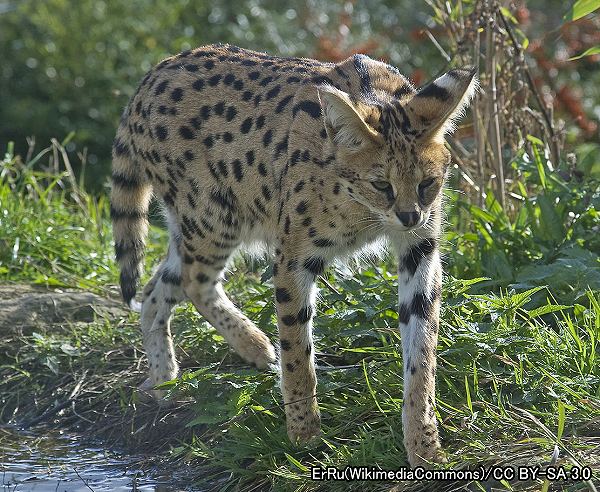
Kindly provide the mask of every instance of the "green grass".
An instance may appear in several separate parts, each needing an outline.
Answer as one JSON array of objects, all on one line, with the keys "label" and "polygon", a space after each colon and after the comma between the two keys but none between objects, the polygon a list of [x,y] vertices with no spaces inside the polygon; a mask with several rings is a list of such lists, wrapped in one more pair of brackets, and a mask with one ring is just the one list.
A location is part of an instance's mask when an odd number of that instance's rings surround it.
[{"label": "green grass", "polygon": [[[454,196],[450,200],[453,231],[446,256],[450,275],[446,280],[438,352],[437,407],[441,436],[453,467],[462,468],[496,464],[549,465],[556,446],[559,450],[558,465],[591,465],[597,482],[600,478],[600,287],[580,276],[598,270],[598,192],[595,183],[566,184],[554,178],[540,185],[539,174],[529,173],[521,194],[527,205],[517,215],[500,210],[491,198],[479,209]],[[332,269],[321,284],[321,298],[315,323],[319,398],[323,424],[322,439],[308,448],[296,448],[287,440],[277,374],[250,369],[229,351],[222,338],[188,306],[178,307],[173,324],[179,356],[186,368],[181,378],[166,385],[184,402],[171,412],[179,416],[160,453],[189,468],[202,490],[389,490],[394,483],[311,482],[309,467],[362,465],[393,469],[407,465],[401,430],[402,362],[397,324],[394,268],[388,263],[346,271]],[[76,393],[77,411],[55,412],[57,425],[78,426],[84,417],[97,423],[84,425],[100,431],[108,419],[131,414],[143,406],[133,388],[144,379],[144,363],[135,313],[127,319],[41,328],[36,333],[11,333],[0,340],[0,421],[19,418],[34,419]],[[106,196],[93,198],[74,185],[71,176],[37,173],[9,153],[3,162],[0,181],[0,279],[4,282],[30,282],[116,293]],[[276,341],[272,288],[268,265],[241,259],[232,266],[227,287],[236,304]],[[595,490],[590,482],[565,483],[521,482],[493,482],[494,490]],[[112,433],[108,442],[130,441],[157,423],[155,408],[148,422],[122,418],[120,441]],[[490,484],[435,483],[401,483],[401,490],[490,490]],[[151,233],[147,272],[165,250],[165,234],[156,226]],[[558,220],[563,236],[539,233],[547,220]],[[533,265],[554,273],[523,280]],[[500,276],[497,266],[502,256],[511,270]],[[550,212],[544,201],[559,204]]]}]

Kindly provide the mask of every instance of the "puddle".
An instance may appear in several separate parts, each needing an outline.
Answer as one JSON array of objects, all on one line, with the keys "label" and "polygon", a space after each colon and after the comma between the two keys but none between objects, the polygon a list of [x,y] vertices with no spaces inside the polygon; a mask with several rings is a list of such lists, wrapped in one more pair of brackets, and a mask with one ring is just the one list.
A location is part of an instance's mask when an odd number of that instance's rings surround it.
[{"label": "puddle", "polygon": [[171,485],[175,482],[173,478],[161,476],[151,465],[143,466],[143,457],[133,457],[129,455],[123,455],[97,447],[82,445],[79,436],[53,431],[41,433],[24,432],[11,427],[1,427],[0,432],[0,492],[79,492],[102,491],[178,492],[186,489]]}]

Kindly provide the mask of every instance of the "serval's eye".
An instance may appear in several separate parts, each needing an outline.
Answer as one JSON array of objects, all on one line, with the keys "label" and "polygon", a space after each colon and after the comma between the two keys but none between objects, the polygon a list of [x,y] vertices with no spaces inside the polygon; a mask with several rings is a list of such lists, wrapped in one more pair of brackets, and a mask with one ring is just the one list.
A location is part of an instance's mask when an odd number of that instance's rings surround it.
[{"label": "serval's eye", "polygon": [[432,184],[434,183],[435,179],[432,177],[431,177],[424,180],[419,184],[419,188],[420,190],[424,190]]},{"label": "serval's eye", "polygon": [[429,201],[427,198],[427,189],[435,182],[435,178],[431,177],[422,181],[418,186],[418,194],[420,202],[424,204],[431,200],[432,198],[433,197],[429,196]]},{"label": "serval's eye", "polygon": [[392,186],[389,182],[385,181],[372,181],[371,183],[374,188],[380,191],[384,192],[388,192],[392,190]]}]

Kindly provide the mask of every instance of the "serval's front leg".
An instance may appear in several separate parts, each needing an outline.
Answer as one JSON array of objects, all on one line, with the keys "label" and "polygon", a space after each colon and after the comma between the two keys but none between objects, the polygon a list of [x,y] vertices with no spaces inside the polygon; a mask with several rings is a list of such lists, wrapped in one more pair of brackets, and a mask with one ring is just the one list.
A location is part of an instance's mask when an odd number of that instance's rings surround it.
[{"label": "serval's front leg", "polygon": [[293,252],[278,252],[273,269],[278,323],[281,347],[281,367],[282,375],[281,386],[284,400],[288,435],[292,443],[304,444],[320,432],[320,419],[316,395],[316,375],[313,355],[312,330],[312,320],[315,302],[315,276],[322,271],[324,261],[311,258],[305,259],[297,257]]},{"label": "serval's front leg", "polygon": [[404,373],[403,427],[405,446],[411,466],[423,465],[429,462],[444,462],[445,458],[442,452],[437,429],[434,404],[435,396],[436,351],[439,319],[441,288],[441,265],[436,239],[421,239],[412,246],[400,251],[398,284],[399,294],[399,320],[403,353]]}]

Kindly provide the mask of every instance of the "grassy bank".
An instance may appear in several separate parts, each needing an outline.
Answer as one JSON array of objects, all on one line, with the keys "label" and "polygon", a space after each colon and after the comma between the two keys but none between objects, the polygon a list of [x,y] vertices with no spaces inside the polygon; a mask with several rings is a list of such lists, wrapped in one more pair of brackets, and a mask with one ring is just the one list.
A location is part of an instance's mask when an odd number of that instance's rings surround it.
[{"label": "grassy bank", "polygon": [[[145,402],[134,389],[144,378],[145,366],[136,314],[114,319],[10,331],[0,338],[0,421],[19,421],[26,425],[48,424],[81,429],[110,443],[141,448],[186,466],[202,490],[389,490],[394,483],[311,482],[309,467],[362,465],[393,469],[406,465],[401,429],[402,367],[397,326],[394,268],[390,264],[359,266],[353,272],[333,268],[322,281],[315,331],[323,438],[310,448],[295,449],[287,440],[277,374],[250,369],[229,351],[222,338],[189,305],[178,308],[173,324],[178,354],[185,369],[183,377],[169,384],[178,402],[163,410]],[[590,465],[600,480],[600,341],[599,188],[592,181],[570,182],[546,172],[542,162],[515,161],[523,180],[514,190],[523,205],[503,211],[490,195],[480,208],[451,193],[449,197],[449,229],[446,260],[448,270],[440,331],[437,412],[451,466],[461,468],[495,464],[548,465],[557,446],[560,466]],[[85,289],[116,296],[114,267],[106,196],[92,197],[79,187],[62,161],[63,173],[40,173],[9,152],[3,162],[0,183],[0,281]],[[230,270],[227,288],[235,302],[275,341],[276,333],[269,266],[239,258]],[[594,490],[591,482],[538,482],[493,482],[498,490]],[[489,490],[490,484],[400,483],[401,490]],[[151,231],[147,273],[164,252],[165,236],[158,226]]]}]

